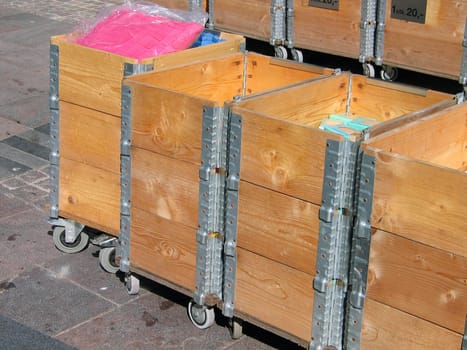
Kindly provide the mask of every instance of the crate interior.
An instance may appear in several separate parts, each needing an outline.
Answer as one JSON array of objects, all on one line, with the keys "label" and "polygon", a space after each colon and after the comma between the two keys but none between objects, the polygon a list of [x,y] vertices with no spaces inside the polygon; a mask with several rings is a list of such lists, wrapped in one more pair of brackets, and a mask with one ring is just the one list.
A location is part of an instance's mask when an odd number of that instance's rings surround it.
[{"label": "crate interior", "polygon": [[467,103],[450,108],[409,124],[409,125],[381,135],[368,142],[367,145],[372,148],[409,157],[428,162],[441,166],[462,171],[467,171]]},{"label": "crate interior", "polygon": [[362,76],[345,72],[331,77],[322,76],[322,79],[318,79],[260,96],[256,96],[246,99],[237,106],[241,108],[255,111],[269,117],[299,124],[305,126],[315,128],[319,127],[325,119],[332,115],[337,115],[352,119],[361,118],[368,119],[369,125],[373,125],[424,109],[445,100],[451,100],[453,96],[446,93],[409,87],[397,84],[378,81]]},{"label": "crate interior", "polygon": [[192,64],[184,65],[169,69],[139,75],[130,78],[131,81],[137,82],[210,100],[222,105],[227,101],[233,100],[237,96],[241,97],[314,78],[323,74],[324,70],[313,66],[297,64],[293,62],[276,59],[271,57],[253,53],[236,53],[219,58],[200,61]]}]

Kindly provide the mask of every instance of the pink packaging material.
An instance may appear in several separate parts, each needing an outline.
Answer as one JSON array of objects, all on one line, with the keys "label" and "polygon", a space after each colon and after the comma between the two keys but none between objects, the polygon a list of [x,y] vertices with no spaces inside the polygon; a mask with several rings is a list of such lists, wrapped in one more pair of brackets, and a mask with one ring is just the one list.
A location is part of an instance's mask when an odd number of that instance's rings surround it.
[{"label": "pink packaging material", "polygon": [[76,40],[78,44],[128,57],[135,58],[141,61],[142,59],[169,53],[189,48],[196,40],[204,29],[201,23],[180,21],[157,15],[152,15],[142,12],[134,11],[131,9],[123,6],[114,11],[83,36]]}]

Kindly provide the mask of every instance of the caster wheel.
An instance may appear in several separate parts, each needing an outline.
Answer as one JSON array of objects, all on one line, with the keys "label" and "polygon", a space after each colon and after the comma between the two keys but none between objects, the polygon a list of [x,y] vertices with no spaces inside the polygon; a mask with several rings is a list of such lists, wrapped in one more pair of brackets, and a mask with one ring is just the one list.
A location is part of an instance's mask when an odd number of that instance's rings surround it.
[{"label": "caster wheel", "polygon": [[200,329],[206,329],[210,327],[214,324],[215,318],[214,308],[209,308],[197,304],[190,300],[188,307],[188,314],[190,319],[194,326]]},{"label": "caster wheel", "polygon": [[364,75],[368,77],[373,78],[375,77],[375,69],[373,65],[369,63],[364,63],[363,66],[363,71]]},{"label": "caster wheel", "polygon": [[232,339],[238,339],[242,337],[243,335],[243,325],[242,320],[236,318],[232,318],[229,323],[230,323],[230,332]]},{"label": "caster wheel", "polygon": [[287,59],[288,55],[287,50],[284,46],[276,46],[275,49],[275,56],[278,58],[283,59]]},{"label": "caster wheel", "polygon": [[116,250],[115,246],[110,248],[102,248],[99,253],[99,261],[102,268],[107,272],[115,274],[119,271],[119,266],[116,262]]},{"label": "caster wheel", "polygon": [[304,59],[302,51],[297,49],[292,49],[291,52],[293,59],[294,60],[302,64]]},{"label": "caster wheel", "polygon": [[73,243],[67,243],[65,240],[65,227],[59,226],[55,226],[53,232],[53,241],[57,249],[65,253],[71,254],[80,252],[86,248],[88,244],[89,240],[89,236],[85,233],[81,232]]},{"label": "caster wheel", "polygon": [[130,275],[126,277],[126,283],[127,291],[129,295],[135,295],[139,293],[140,287],[140,283],[139,279],[131,275]]},{"label": "caster wheel", "polygon": [[380,76],[382,80],[387,81],[394,81],[397,79],[398,75],[398,70],[396,67],[386,66],[388,65],[383,65],[380,72]]}]

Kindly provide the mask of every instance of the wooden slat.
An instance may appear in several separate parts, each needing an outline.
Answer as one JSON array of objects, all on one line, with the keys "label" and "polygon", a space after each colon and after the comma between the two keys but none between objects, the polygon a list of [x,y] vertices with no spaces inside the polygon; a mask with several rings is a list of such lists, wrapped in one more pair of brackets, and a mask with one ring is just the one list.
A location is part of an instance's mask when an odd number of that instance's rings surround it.
[{"label": "wooden slat", "polygon": [[315,268],[319,231],[319,207],[315,205],[242,181],[240,184],[238,222],[238,246],[263,256],[312,275],[316,272]]},{"label": "wooden slat", "polygon": [[101,230],[109,234],[118,235],[119,231],[120,215],[120,176],[115,173],[90,166],[61,157],[60,162],[59,195],[59,200],[60,216],[78,221],[90,226]]},{"label": "wooden slat", "polygon": [[294,46],[353,58],[358,58],[360,53],[360,32],[361,10],[361,1],[340,0],[338,11],[308,6],[308,1],[298,0],[294,0]]},{"label": "wooden slat", "polygon": [[271,7],[271,1],[267,0],[214,0],[214,8],[209,10],[213,12],[214,20],[214,24],[215,28],[242,34],[246,36],[266,41],[269,41],[270,35],[271,19],[270,15]]},{"label": "wooden slat", "polygon": [[132,144],[137,147],[149,150],[172,158],[186,161],[196,164],[200,164],[201,156],[203,106],[214,106],[213,102],[160,88],[128,81],[125,83],[132,88]]},{"label": "wooden slat", "polygon": [[364,308],[364,319],[361,342],[361,350],[384,350],[391,349],[430,350],[449,349],[456,350],[461,348],[462,336],[446,329],[423,320],[374,301],[371,299],[367,299]]},{"label": "wooden slat", "polygon": [[426,107],[445,100],[452,99],[453,95],[434,91],[409,87],[402,85],[374,80],[358,75],[352,75],[352,85],[350,109],[351,115],[356,117],[361,116],[372,118],[383,121],[389,120]]},{"label": "wooden slat", "polygon": [[178,223],[172,220],[168,220],[138,208],[132,208],[131,225],[131,229],[130,258],[132,267],[140,268],[153,275],[164,279],[168,281],[194,292],[195,283],[196,265],[196,229]]},{"label": "wooden slat", "polygon": [[391,18],[391,2],[387,2],[384,39],[384,47],[383,62],[387,64],[401,67],[426,73],[455,79],[459,78],[461,65],[464,34],[467,12],[467,2],[455,0],[432,0],[427,2],[426,19],[425,24],[422,24]]},{"label": "wooden slat", "polygon": [[210,59],[198,61],[192,64],[186,64],[178,66],[173,69],[163,69],[156,72],[151,72],[128,78],[125,82],[134,81],[175,91],[214,101],[223,106],[224,101],[233,99],[233,97],[242,94],[244,54],[238,53],[214,59]]},{"label": "wooden slat", "polygon": [[61,101],[60,104],[60,155],[68,159],[73,160],[119,174],[120,172],[120,145],[121,123],[120,118],[76,105]]},{"label": "wooden slat", "polygon": [[198,221],[199,167],[192,164],[177,160],[172,159],[161,155],[141,149],[133,147],[132,152],[131,186],[132,204],[135,208],[143,209],[154,215],[191,227],[197,227]]},{"label": "wooden slat", "polygon": [[308,128],[295,124],[286,122],[240,108],[234,108],[234,112],[243,116],[242,131],[241,179],[321,206],[321,199],[326,142],[329,138],[340,140],[340,136],[322,131],[314,128]]},{"label": "wooden slat", "polygon": [[318,78],[314,81],[285,88],[258,96],[248,97],[236,105],[242,108],[269,115],[274,118],[286,120],[306,126],[317,127],[323,119],[328,117],[330,114],[345,113],[346,109],[350,75],[348,74],[343,74],[336,76]]},{"label": "wooden slat", "polygon": [[281,87],[321,76],[326,73],[330,74],[330,70],[321,69],[303,64],[299,64],[282,60],[275,59],[267,56],[249,53],[247,58],[246,87],[246,95],[252,94]]},{"label": "wooden slat", "polygon": [[313,307],[313,276],[293,269],[240,248],[237,252],[237,276],[235,302],[235,309],[242,313],[249,315],[299,338],[309,342],[311,337],[311,326]]},{"label": "wooden slat", "polygon": [[137,60],[124,57],[94,49],[88,48],[69,41],[62,36],[52,38],[51,43],[59,46],[59,95],[61,100],[73,103],[114,115],[120,117],[121,109],[121,82],[123,77],[124,63],[137,63]]},{"label": "wooden slat", "polygon": [[467,174],[447,168],[439,167],[432,164],[390,153],[371,149],[367,145],[365,152],[376,156],[376,173],[372,214],[372,226],[441,249],[462,256],[467,256],[467,222],[465,218],[465,209],[467,205]]},{"label": "wooden slat", "polygon": [[463,333],[464,329],[467,306],[467,258],[421,244],[377,229],[372,236],[371,242],[370,259],[367,296],[372,299],[449,329],[458,333]]},{"label": "wooden slat", "polygon": [[466,165],[465,160],[467,153],[467,104],[457,105],[423,119],[417,121],[405,127],[399,128],[375,138],[368,142],[371,147],[417,159],[426,161],[455,169],[459,169]]}]

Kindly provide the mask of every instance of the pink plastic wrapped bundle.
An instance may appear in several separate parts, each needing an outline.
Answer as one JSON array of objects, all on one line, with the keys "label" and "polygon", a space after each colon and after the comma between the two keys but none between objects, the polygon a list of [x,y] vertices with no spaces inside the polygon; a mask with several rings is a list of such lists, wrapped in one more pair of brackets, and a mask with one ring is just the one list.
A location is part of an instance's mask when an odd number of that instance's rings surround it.
[{"label": "pink plastic wrapped bundle", "polygon": [[154,4],[148,5],[128,3],[113,9],[109,14],[98,21],[82,35],[77,38],[76,43],[93,48],[140,60],[189,48],[196,40],[203,30],[206,18],[201,10],[196,13],[167,9]]}]

